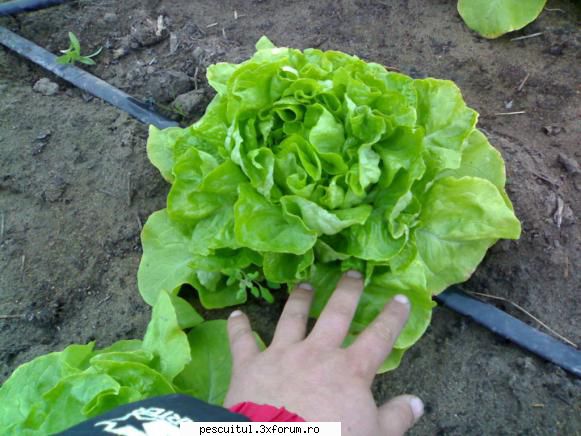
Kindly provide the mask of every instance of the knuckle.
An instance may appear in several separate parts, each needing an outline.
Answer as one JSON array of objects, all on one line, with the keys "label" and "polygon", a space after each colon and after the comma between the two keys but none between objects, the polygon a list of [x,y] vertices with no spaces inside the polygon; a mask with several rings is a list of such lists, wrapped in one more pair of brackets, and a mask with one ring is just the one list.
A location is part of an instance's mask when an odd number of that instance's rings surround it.
[{"label": "knuckle", "polygon": [[308,315],[309,314],[304,311],[298,310],[294,309],[296,310],[290,310],[286,313],[285,317],[289,320],[305,321],[308,319]]},{"label": "knuckle", "polygon": [[399,324],[404,324],[406,319],[408,318],[409,310],[407,307],[401,304],[393,305],[395,304],[389,304],[386,308],[386,315],[395,320]]},{"label": "knuckle", "polygon": [[381,341],[385,342],[390,343],[394,342],[397,336],[393,328],[389,323],[382,319],[378,319],[371,325],[372,333],[378,337]]},{"label": "knuckle", "polygon": [[351,305],[341,302],[336,302],[338,303],[334,303],[330,309],[330,312],[339,317],[344,318],[349,318],[352,316],[353,312],[353,308]]},{"label": "knuckle", "polygon": [[352,370],[355,376],[360,379],[367,379],[372,372],[375,376],[375,369],[369,359],[363,358],[362,357],[371,355],[368,353],[360,353],[363,355],[351,355],[347,358],[350,362],[349,366]]},{"label": "knuckle", "polygon": [[309,291],[301,288],[297,288],[299,289],[294,290],[291,295],[291,298],[302,304],[307,303],[312,299],[312,295],[313,295],[312,291]]},{"label": "knuckle", "polygon": [[246,326],[238,326],[240,327],[233,328],[231,331],[230,337],[232,342],[235,343],[239,342],[248,336],[251,332],[250,328]]}]

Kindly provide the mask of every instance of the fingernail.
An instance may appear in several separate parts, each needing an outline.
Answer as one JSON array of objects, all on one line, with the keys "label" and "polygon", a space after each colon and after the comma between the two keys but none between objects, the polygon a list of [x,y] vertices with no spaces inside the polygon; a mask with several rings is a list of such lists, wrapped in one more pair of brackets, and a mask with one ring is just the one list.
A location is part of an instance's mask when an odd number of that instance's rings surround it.
[{"label": "fingernail", "polygon": [[414,416],[415,420],[418,420],[424,413],[424,405],[420,398],[414,397],[409,400],[409,405],[411,409]]},{"label": "fingernail", "polygon": [[243,314],[242,311],[238,310],[236,310],[232,312],[229,317],[232,318],[238,317],[242,315]]},{"label": "fingernail", "polygon": [[350,270],[345,274],[349,277],[355,279],[362,279],[363,275],[362,276],[361,272],[354,270]]},{"label": "fingernail", "polygon": [[298,286],[298,288],[309,291],[313,291],[314,290],[312,286],[308,283],[300,283]]},{"label": "fingernail", "polygon": [[399,294],[394,297],[394,300],[402,304],[410,306],[410,302],[407,296],[400,294]]}]

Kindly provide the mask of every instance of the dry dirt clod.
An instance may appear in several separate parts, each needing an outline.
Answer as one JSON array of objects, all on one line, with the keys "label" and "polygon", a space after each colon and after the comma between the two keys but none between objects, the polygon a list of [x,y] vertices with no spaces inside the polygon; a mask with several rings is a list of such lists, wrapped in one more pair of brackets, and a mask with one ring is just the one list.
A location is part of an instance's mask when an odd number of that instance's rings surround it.
[{"label": "dry dirt clod", "polygon": [[145,87],[145,93],[148,97],[153,98],[156,102],[160,102],[164,103],[175,99],[177,95],[183,94],[191,90],[193,84],[191,79],[186,73],[175,70],[161,70],[147,76]]},{"label": "dry dirt clod", "polygon": [[0,244],[4,241],[5,227],[5,215],[3,211],[0,215]]},{"label": "dry dirt clod", "polygon": [[62,177],[57,175],[52,177],[42,193],[43,200],[50,202],[56,202],[61,198],[65,191],[68,185],[66,181]]},{"label": "dry dirt clod", "polygon": [[202,48],[198,46],[192,51],[192,56],[195,62],[199,65],[203,65],[206,59],[207,55],[206,51]]},{"label": "dry dirt clod", "polygon": [[578,174],[580,171],[579,165],[577,161],[575,159],[568,156],[563,153],[559,153],[558,158],[558,162],[562,165],[566,172],[572,175]]},{"label": "dry dirt clod", "polygon": [[534,362],[533,359],[527,356],[525,356],[517,359],[516,363],[519,368],[523,370],[532,372],[536,370],[536,367]]},{"label": "dry dirt clod", "polygon": [[569,205],[565,204],[564,207],[562,215],[562,226],[568,226],[573,225],[577,222],[575,214]]},{"label": "dry dirt clod", "polygon": [[176,53],[179,47],[178,35],[175,33],[170,33],[170,54],[172,54]]},{"label": "dry dirt clod", "polygon": [[51,136],[52,132],[50,130],[40,131],[36,138],[36,140],[42,141],[47,139]]},{"label": "dry dirt clod", "polygon": [[106,23],[111,24],[116,23],[118,19],[118,15],[112,12],[108,12],[104,14],[103,19]]},{"label": "dry dirt clod", "polygon": [[550,54],[554,56],[559,56],[563,55],[563,44],[555,44],[550,47],[548,51],[549,53]]},{"label": "dry dirt clod", "polygon": [[167,28],[165,24],[163,15],[159,15],[156,22],[156,30],[155,32],[158,37],[161,37]]},{"label": "dry dirt clod", "polygon": [[187,114],[191,114],[198,106],[204,102],[204,90],[194,90],[187,93],[179,95],[172,103],[172,107],[179,111]]},{"label": "dry dirt clod", "polygon": [[129,54],[131,50],[131,38],[129,35],[119,39],[119,46],[118,48],[113,50],[113,59],[117,60]]},{"label": "dry dirt clod", "polygon": [[562,198],[559,196],[557,196],[557,203],[555,211],[553,215],[553,220],[557,226],[557,228],[560,228],[562,223],[563,217],[564,202]]},{"label": "dry dirt clod", "polygon": [[139,21],[132,26],[131,31],[131,39],[138,44],[138,46],[146,47],[154,45],[160,42],[169,36],[168,30],[164,23],[163,16],[159,16],[155,21],[149,18]]},{"label": "dry dirt clod", "polygon": [[46,131],[42,131],[36,136],[34,145],[32,151],[32,155],[35,156],[43,152],[46,146],[48,145],[50,138],[52,132],[49,130],[44,130]]},{"label": "dry dirt clod", "polygon": [[561,126],[555,125],[547,125],[549,126],[544,126],[542,129],[544,133],[548,136],[555,136],[563,132],[563,128]]},{"label": "dry dirt clod", "polygon": [[42,153],[48,144],[48,142],[44,141],[40,141],[36,143],[32,151],[32,155],[35,156],[36,156]]},{"label": "dry dirt clod", "polygon": [[55,95],[59,91],[59,87],[57,83],[53,82],[47,78],[40,78],[33,86],[34,91],[46,96],[50,96]]}]

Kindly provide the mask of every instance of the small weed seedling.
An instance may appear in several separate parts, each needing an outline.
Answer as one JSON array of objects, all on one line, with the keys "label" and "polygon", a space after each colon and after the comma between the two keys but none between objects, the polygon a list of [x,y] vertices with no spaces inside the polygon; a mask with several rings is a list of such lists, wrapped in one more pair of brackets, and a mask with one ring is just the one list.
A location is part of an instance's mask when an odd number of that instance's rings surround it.
[{"label": "small weed seedling", "polygon": [[70,32],[68,32],[70,43],[68,50],[61,50],[62,55],[57,58],[57,62],[61,64],[73,64],[76,62],[82,63],[88,65],[96,65],[95,61],[92,58],[96,56],[101,52],[102,48],[100,48],[92,54],[85,56],[81,55],[81,50],[80,43],[78,39],[74,33]]}]

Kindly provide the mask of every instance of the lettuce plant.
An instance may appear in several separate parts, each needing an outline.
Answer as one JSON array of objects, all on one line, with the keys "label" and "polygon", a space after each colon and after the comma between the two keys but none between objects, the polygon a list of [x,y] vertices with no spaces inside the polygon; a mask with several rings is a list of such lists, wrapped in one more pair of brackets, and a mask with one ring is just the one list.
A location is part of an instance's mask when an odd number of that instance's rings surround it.
[{"label": "lettuce plant", "polygon": [[419,339],[430,323],[433,296],[452,284],[467,280],[489,249],[499,238],[518,239],[521,229],[505,190],[504,160],[476,127],[477,113],[465,105],[459,90],[451,81],[428,79],[416,80],[341,52],[277,48],[263,36],[253,57],[241,64],[219,63],[208,68],[208,81],[217,93],[202,118],[189,128],[149,129],[148,156],[171,186],[166,208],[151,215],[142,232],[143,255],[138,274],[139,289],[146,302],[153,304],[162,290],[176,296],[183,284],[192,285],[206,309],[245,303],[248,291],[270,300],[270,289],[293,286],[300,281],[310,281],[316,290],[312,316],[317,316],[344,270],[356,269],[364,273],[366,286],[351,329],[352,336],[361,332],[395,293],[405,293],[412,302],[411,318],[383,370],[397,366],[404,351]]},{"label": "lettuce plant", "polygon": [[[189,394],[213,404],[222,404],[230,379],[231,362],[225,321],[220,320],[204,322],[189,304],[180,298],[161,292],[152,312],[152,318],[143,340],[122,340],[104,349],[94,350],[94,343],[83,345],[74,344],[61,351],[41,356],[17,368],[0,389],[0,402],[2,409],[0,416],[0,435],[44,435],[59,432],[87,419],[106,412],[121,405],[156,396],[174,393]],[[190,329],[187,335],[182,329]]]},{"label": "lettuce plant", "polygon": [[506,33],[523,28],[538,17],[546,4],[546,0],[459,0],[457,8],[462,18],[468,27],[477,32],[483,37],[491,39],[496,38]]}]

